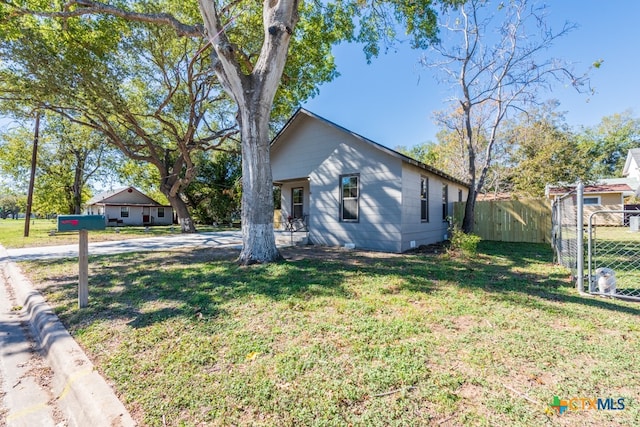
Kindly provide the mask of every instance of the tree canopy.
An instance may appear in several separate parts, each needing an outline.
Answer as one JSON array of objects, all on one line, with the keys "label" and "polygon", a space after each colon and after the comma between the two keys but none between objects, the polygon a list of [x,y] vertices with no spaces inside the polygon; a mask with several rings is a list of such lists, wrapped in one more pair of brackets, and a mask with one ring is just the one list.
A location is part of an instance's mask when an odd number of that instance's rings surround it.
[{"label": "tree canopy", "polygon": [[[88,199],[91,193],[91,182],[96,182],[98,178],[104,179],[108,172],[99,168],[114,155],[105,144],[100,134],[88,128],[73,124],[55,115],[46,115],[42,120],[37,156],[35,190],[33,205],[33,211],[44,215],[56,213],[81,213],[82,202]],[[32,154],[33,129],[19,126],[0,135],[0,174],[10,178],[14,185],[14,191],[25,195],[29,180]]]},{"label": "tree canopy", "polygon": [[[56,87],[57,91],[77,100],[71,109],[52,100],[38,99],[38,105],[55,108],[69,118],[93,126],[103,124],[111,140],[125,140],[145,152],[134,156],[139,161],[150,161],[160,169],[171,163],[172,169],[160,173],[170,200],[176,197],[181,185],[194,175],[193,163],[180,148],[195,143],[198,126],[206,123],[210,141],[224,137],[230,130],[228,117],[212,126],[214,119],[202,120],[211,105],[203,110],[190,107],[188,126],[182,130],[176,151],[163,147],[169,161],[160,160],[162,151],[149,142],[151,137],[168,140],[165,127],[175,127],[175,120],[166,120],[149,128],[140,124],[140,115],[147,122],[157,119],[157,112],[166,113],[169,104],[177,108],[180,103],[164,102],[167,94],[161,95],[155,113],[143,113],[132,107],[128,91],[138,89],[125,74],[119,74],[121,62],[115,53],[128,52],[128,42],[140,33],[173,31],[195,45],[185,59],[205,85],[212,84],[207,95],[200,98],[204,103],[225,102],[218,94],[224,93],[237,109],[235,116],[241,138],[243,191],[242,209],[243,247],[240,257],[241,263],[268,262],[279,258],[273,233],[273,206],[271,173],[269,163],[269,125],[272,114],[281,115],[298,102],[315,93],[318,84],[335,77],[336,73],[329,51],[334,42],[356,40],[363,42],[368,59],[377,54],[380,42],[394,38],[397,20],[403,24],[417,47],[425,47],[436,37],[435,12],[431,0],[420,0],[410,3],[395,1],[302,2],[297,0],[263,1],[200,1],[187,3],[168,0],[160,3],[142,1],[112,4],[83,0],[72,0],[63,4],[45,4],[30,0],[15,1],[4,0],[0,12],[4,24],[0,30],[14,47],[33,35],[44,44],[38,49],[27,48],[34,56],[45,55],[55,63],[49,75],[62,76],[66,69],[73,71],[63,87]],[[17,61],[6,50],[3,57],[10,62],[2,77],[9,77],[16,71],[29,86],[33,77],[25,68],[13,67]],[[75,38],[81,46],[66,49],[64,44],[76,31],[82,36]],[[167,44],[160,49],[163,53],[173,52],[170,47],[179,42],[167,36]],[[101,108],[86,112],[83,104],[102,103]],[[161,82],[172,82],[173,73],[159,73]],[[110,115],[123,110],[128,112],[114,121]],[[21,36],[21,27],[31,31],[27,38]],[[55,44],[46,43],[52,38],[57,39]],[[153,30],[145,24],[159,25]],[[125,24],[123,20],[141,25]],[[119,148],[127,151],[123,142]],[[148,100],[138,94],[140,101]]]}]

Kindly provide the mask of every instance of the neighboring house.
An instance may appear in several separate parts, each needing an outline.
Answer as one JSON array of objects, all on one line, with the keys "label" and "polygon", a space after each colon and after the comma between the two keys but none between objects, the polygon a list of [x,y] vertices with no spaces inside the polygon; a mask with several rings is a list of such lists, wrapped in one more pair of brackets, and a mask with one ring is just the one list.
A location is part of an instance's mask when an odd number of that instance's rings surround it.
[{"label": "neighboring house", "polygon": [[162,205],[133,187],[127,187],[99,194],[89,200],[86,204],[86,208],[87,214],[92,214],[105,215],[106,219],[107,225],[168,225],[173,223],[173,211],[171,206]]},{"label": "neighboring house", "polygon": [[[583,198],[584,202],[584,213],[585,225],[589,220],[590,215],[595,211],[608,210],[625,210],[625,199],[634,196],[640,196],[640,148],[629,150],[623,171],[624,178],[616,178],[600,179],[596,183],[585,185]],[[628,221],[628,214],[611,213],[609,214],[599,214],[598,219],[608,225],[626,225]],[[546,189],[546,196],[552,201],[575,189],[575,185],[567,186],[552,186],[548,185]],[[628,205],[627,210],[635,210]]]},{"label": "neighboring house", "polygon": [[640,148],[637,148],[629,150],[623,171],[623,176],[630,180],[636,180],[631,185],[635,185],[634,189],[636,196],[640,196]]},{"label": "neighboring house", "polygon": [[418,246],[440,242],[447,239],[449,216],[453,214],[453,202],[467,200],[468,184],[352,132],[306,110],[300,108],[271,142],[271,162],[274,184],[281,187],[281,210],[284,224],[297,218],[305,223],[311,243],[329,246],[353,245],[359,248],[391,252],[402,252]]},{"label": "neighboring house", "polygon": [[[613,178],[611,179],[601,179],[596,183],[584,186],[583,205],[585,224],[588,221],[591,214],[596,211],[607,210],[624,210],[624,199],[635,194],[637,183],[634,179],[622,178]],[[552,201],[574,190],[576,186],[547,186],[546,193],[547,197]],[[599,215],[599,219],[605,223],[600,225],[624,225],[624,215],[620,213],[613,213],[605,215]]]}]

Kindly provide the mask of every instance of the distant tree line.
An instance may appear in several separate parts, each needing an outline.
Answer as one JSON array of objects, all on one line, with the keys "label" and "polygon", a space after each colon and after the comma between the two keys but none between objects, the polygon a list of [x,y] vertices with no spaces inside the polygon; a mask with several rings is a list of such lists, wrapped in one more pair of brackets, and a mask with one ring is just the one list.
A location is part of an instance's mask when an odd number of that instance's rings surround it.
[{"label": "distant tree line", "polygon": [[[633,148],[640,148],[640,121],[630,110],[602,118],[599,124],[592,127],[571,128],[566,122],[564,113],[558,110],[558,102],[551,101],[546,104],[508,120],[496,138],[494,160],[488,170],[486,184],[482,190],[484,194],[508,193],[516,197],[543,197],[546,184],[571,184],[580,181],[587,183],[600,179],[621,177],[628,151]],[[443,130],[437,136],[437,141],[424,143],[413,147],[397,147],[400,151],[421,161],[437,167],[458,178],[466,180],[468,176],[468,166],[455,132]]]}]

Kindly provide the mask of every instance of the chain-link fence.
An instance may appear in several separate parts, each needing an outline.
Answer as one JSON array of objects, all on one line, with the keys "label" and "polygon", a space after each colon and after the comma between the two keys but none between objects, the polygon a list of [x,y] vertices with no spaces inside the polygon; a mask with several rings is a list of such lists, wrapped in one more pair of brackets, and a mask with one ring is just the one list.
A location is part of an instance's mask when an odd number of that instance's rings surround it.
[{"label": "chain-link fence", "polygon": [[576,190],[567,193],[560,197],[556,198],[552,206],[552,245],[555,251],[556,262],[570,269],[573,277],[577,278],[579,274],[577,270],[578,264],[578,224],[577,219],[578,215],[577,194]]},{"label": "chain-link fence", "polygon": [[[588,262],[589,292],[593,294],[615,296],[629,299],[640,300],[640,217],[630,215],[628,211],[618,210],[604,210],[591,213],[588,223]],[[620,216],[620,224],[623,224],[623,216],[627,217],[629,226],[609,226],[607,219],[613,215]]]}]

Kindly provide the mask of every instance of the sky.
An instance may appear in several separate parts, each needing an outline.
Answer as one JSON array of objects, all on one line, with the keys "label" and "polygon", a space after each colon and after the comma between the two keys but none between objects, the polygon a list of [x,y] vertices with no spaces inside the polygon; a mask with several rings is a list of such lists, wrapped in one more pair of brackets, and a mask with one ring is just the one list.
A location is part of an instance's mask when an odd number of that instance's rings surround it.
[{"label": "sky", "polygon": [[[382,54],[368,65],[360,46],[353,44],[343,44],[335,47],[333,51],[340,76],[321,86],[319,95],[301,105],[312,112],[374,141],[392,148],[400,146],[409,147],[429,141],[435,141],[438,128],[433,120],[433,112],[446,109],[451,92],[448,85],[438,84],[434,70],[425,68],[419,64],[419,59],[425,52],[412,50],[407,46],[399,46],[396,51]],[[556,42],[548,55],[573,63],[576,71],[586,72],[595,61],[603,60],[601,68],[590,70],[591,86],[596,90],[594,95],[578,94],[573,87],[559,85],[550,93],[541,93],[541,99],[555,99],[560,102],[559,111],[565,111],[566,122],[577,131],[584,127],[596,126],[603,117],[630,110],[635,118],[640,114],[640,11],[640,1],[634,0],[556,0],[548,2],[549,22],[555,30],[567,21],[577,24],[578,28]]]},{"label": "sky", "polygon": [[[451,96],[449,86],[437,83],[434,70],[425,68],[418,63],[424,52],[412,50],[405,44],[396,46],[396,50],[381,55],[368,65],[361,46],[354,44],[340,44],[333,49],[340,76],[319,88],[319,95],[303,104],[305,108],[352,131],[391,148],[402,146],[409,147],[429,141],[435,141],[438,128],[433,120],[433,112],[447,108],[447,98]],[[541,99],[557,99],[560,103],[559,111],[565,111],[568,124],[576,130],[597,125],[603,117],[631,110],[635,118],[640,116],[640,81],[638,77],[640,68],[640,0],[548,0],[549,21],[555,29],[567,21],[577,24],[579,28],[557,41],[549,55],[563,59],[574,64],[576,71],[586,71],[596,60],[603,60],[602,67],[590,72],[591,84],[597,93],[591,95],[579,94],[571,87],[557,86],[552,93],[542,94]],[[6,120],[0,120],[0,126],[6,125]]]}]

